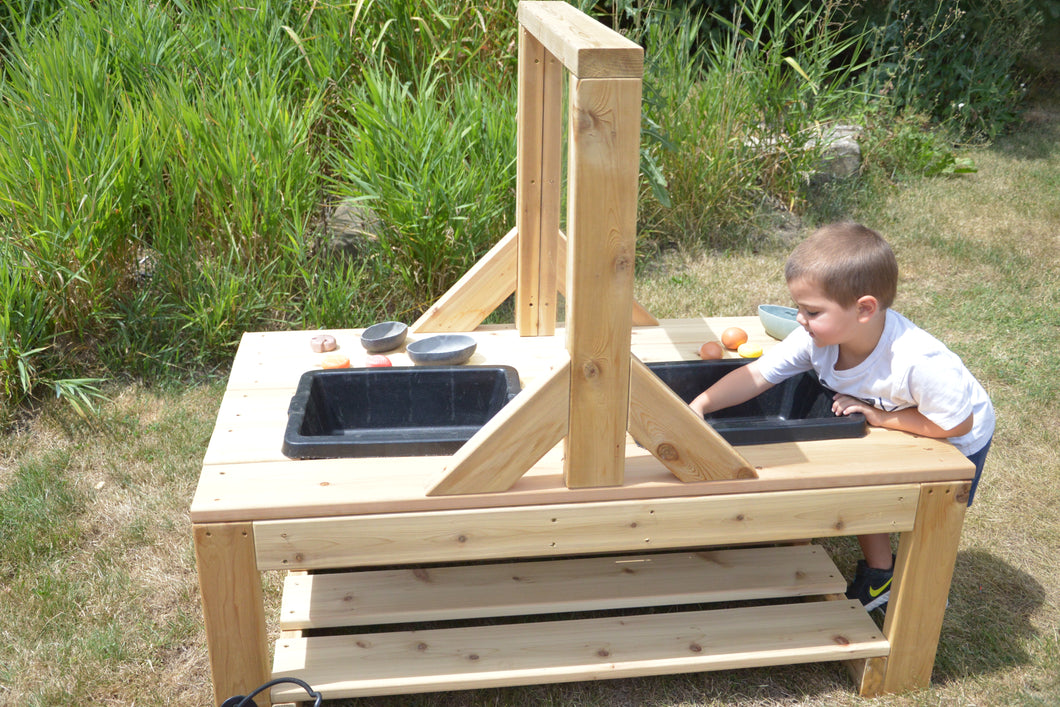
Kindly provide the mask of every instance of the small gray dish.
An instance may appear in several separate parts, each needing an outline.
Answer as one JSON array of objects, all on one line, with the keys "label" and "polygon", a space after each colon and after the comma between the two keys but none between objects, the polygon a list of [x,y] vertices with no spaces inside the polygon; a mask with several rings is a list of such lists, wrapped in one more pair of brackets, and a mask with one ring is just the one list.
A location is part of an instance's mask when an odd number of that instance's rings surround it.
[{"label": "small gray dish", "polygon": [[776,339],[782,340],[795,329],[800,326],[796,320],[797,309],[778,305],[763,304],[758,307],[759,318],[767,334]]},{"label": "small gray dish", "polygon": [[477,346],[476,340],[470,336],[459,334],[440,334],[412,342],[406,347],[406,351],[412,361],[417,364],[446,365],[455,365],[468,361],[475,351]]},{"label": "small gray dish", "polygon": [[361,336],[361,344],[368,353],[379,353],[395,349],[402,345],[406,339],[408,328],[404,323],[393,321],[388,321],[375,324],[365,329]]}]

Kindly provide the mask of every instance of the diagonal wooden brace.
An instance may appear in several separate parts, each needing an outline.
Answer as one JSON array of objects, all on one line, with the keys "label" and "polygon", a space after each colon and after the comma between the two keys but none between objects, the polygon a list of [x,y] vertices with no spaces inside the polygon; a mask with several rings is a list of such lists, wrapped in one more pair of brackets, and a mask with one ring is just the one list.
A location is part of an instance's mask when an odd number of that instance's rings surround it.
[{"label": "diagonal wooden brace", "polygon": [[570,362],[565,351],[563,357],[546,377],[524,390],[507,404],[456,452],[438,480],[432,483],[426,492],[428,496],[499,492],[507,490],[547,452],[558,444],[567,433],[570,389]]},{"label": "diagonal wooden brace", "polygon": [[[509,296],[516,290],[518,239],[516,230],[512,229],[409,328],[412,333],[472,331]],[[567,237],[561,230],[558,234],[556,257],[556,282],[559,294],[566,296],[566,277]],[[658,326],[658,320],[635,299],[632,306],[632,321],[635,326]]]},{"label": "diagonal wooden brace", "polygon": [[513,228],[500,240],[410,327],[411,333],[472,331],[516,289],[517,230]]},{"label": "diagonal wooden brace", "polygon": [[679,479],[686,482],[712,480],[757,478],[756,472],[740,454],[687,405],[640,360],[631,355],[630,396],[628,423],[630,433],[636,441],[648,450]]}]

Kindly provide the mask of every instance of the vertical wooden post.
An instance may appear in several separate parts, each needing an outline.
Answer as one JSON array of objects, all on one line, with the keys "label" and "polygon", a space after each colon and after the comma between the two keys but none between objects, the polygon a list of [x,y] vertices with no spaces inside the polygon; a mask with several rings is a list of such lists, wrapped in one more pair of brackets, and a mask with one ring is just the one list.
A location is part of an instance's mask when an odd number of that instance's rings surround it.
[{"label": "vertical wooden post", "polygon": [[867,674],[862,680],[861,693],[867,696],[883,693],[897,693],[924,688],[929,685],[966,509],[969,485],[967,481],[922,484],[913,530],[901,534],[891,594],[883,629],[891,646],[890,654],[883,666],[884,676]]},{"label": "vertical wooden post", "polygon": [[567,487],[622,485],[629,396],[630,353],[635,250],[641,95],[640,78],[572,78],[569,113],[568,238],[566,317],[567,346],[571,357],[571,402],[565,460],[565,478]]},{"label": "vertical wooden post", "polygon": [[[199,584],[205,624],[215,703],[219,707],[227,698],[237,695],[246,695],[270,679],[269,654],[260,575],[257,567],[254,541],[251,523],[194,524],[193,531]],[[268,691],[254,698],[259,706],[272,705]]]},{"label": "vertical wooden post", "polygon": [[515,317],[517,329],[522,336],[553,335],[555,330],[557,295],[557,244],[559,228],[562,124],[561,105],[563,66],[530,31],[520,25],[519,50],[517,176],[517,217],[518,249]]}]

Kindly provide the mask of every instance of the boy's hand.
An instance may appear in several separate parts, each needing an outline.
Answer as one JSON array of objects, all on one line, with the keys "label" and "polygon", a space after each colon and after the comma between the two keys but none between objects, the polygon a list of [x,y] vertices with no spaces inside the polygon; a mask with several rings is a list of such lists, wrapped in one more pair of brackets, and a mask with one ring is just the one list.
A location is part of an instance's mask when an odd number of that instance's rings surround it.
[{"label": "boy's hand", "polygon": [[843,416],[855,413],[862,413],[865,417],[868,424],[872,426],[882,426],[881,415],[882,411],[867,403],[857,398],[844,394],[837,394],[833,398],[832,412],[838,416]]}]

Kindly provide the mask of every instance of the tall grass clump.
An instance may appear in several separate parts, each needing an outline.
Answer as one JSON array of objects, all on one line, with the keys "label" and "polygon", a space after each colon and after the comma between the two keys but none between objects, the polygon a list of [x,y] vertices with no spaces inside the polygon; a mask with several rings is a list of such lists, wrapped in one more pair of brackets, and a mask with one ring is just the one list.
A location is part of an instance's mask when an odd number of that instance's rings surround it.
[{"label": "tall grass clump", "polygon": [[892,112],[914,111],[928,116],[964,140],[993,139],[1016,119],[1027,79],[1021,70],[1021,60],[1033,49],[1044,21],[1043,8],[1060,9],[1057,3],[1032,0],[1003,0],[981,3],[952,3],[939,0],[919,0],[908,2],[885,2],[856,6],[863,24],[872,33],[871,53],[882,59],[865,77],[867,88],[888,102]]},{"label": "tall grass clump", "polygon": [[790,208],[802,198],[807,178],[820,162],[826,129],[859,104],[860,94],[851,79],[862,66],[856,58],[865,35],[850,32],[836,3],[802,4],[785,0],[748,0],[737,4],[732,15],[697,15],[687,10],[663,13],[646,28],[647,78],[650,89],[645,108],[652,120],[660,125],[669,144],[657,152],[671,195],[671,210],[647,203],[643,215],[647,228],[673,240],[728,247],[744,235],[737,224],[746,223],[763,200]]},{"label": "tall grass clump", "polygon": [[373,254],[417,307],[424,308],[465,272],[475,260],[510,228],[514,213],[514,166],[515,120],[508,95],[480,82],[463,81],[445,88],[431,70],[410,85],[377,68],[368,67],[350,90],[350,102],[357,109],[350,119],[338,121],[335,136],[339,144],[329,165],[336,181],[336,193],[376,212],[381,223],[375,234]]},{"label": "tall grass clump", "polygon": [[100,397],[99,380],[87,377],[78,377],[70,364],[57,349],[62,332],[57,329],[52,304],[46,294],[33,279],[32,274],[50,268],[50,264],[37,260],[32,253],[21,250],[10,238],[5,237],[0,243],[0,388],[6,405],[0,408],[0,422],[4,422],[16,407],[29,400],[41,389],[49,389],[68,402],[81,414],[86,414]]},{"label": "tall grass clump", "polygon": [[359,249],[374,278],[388,281],[393,316],[414,317],[439,296],[510,228],[514,216],[516,3],[451,1],[370,0],[358,7],[349,32],[362,49],[360,68],[335,92],[328,118],[330,142],[326,164],[332,201],[355,205],[376,224]]},{"label": "tall grass clump", "polygon": [[[100,376],[184,373],[224,364],[245,329],[359,326],[381,316],[413,316],[445,290],[508,226],[513,208],[515,4],[440,0],[417,4],[403,0],[270,0],[236,4],[135,0],[66,3],[20,0],[5,4],[0,102],[0,227],[4,235],[5,288],[20,292],[5,298],[0,382],[7,407],[65,381],[59,392],[75,391],[86,370]],[[359,199],[386,224],[372,248],[352,255],[334,252],[325,226],[330,209],[345,199]]]}]

